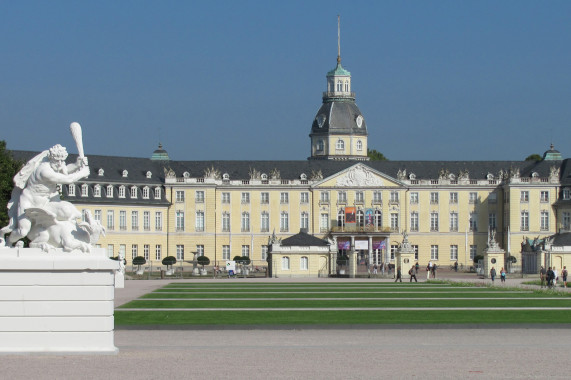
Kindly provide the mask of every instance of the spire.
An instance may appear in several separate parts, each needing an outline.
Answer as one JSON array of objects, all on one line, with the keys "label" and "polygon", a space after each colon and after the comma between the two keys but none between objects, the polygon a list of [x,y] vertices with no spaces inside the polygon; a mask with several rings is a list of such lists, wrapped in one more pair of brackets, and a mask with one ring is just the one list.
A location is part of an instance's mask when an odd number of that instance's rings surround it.
[{"label": "spire", "polygon": [[341,62],[340,45],[340,15],[338,15],[338,50],[337,63],[340,64]]}]

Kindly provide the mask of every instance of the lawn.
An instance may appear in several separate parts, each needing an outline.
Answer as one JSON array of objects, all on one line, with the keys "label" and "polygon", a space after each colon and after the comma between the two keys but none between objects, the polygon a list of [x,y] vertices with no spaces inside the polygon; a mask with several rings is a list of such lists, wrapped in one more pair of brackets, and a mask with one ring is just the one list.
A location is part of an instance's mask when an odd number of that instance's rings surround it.
[{"label": "lawn", "polygon": [[508,323],[512,324],[531,323],[571,323],[571,298],[568,293],[533,291],[502,287],[470,286],[445,283],[338,283],[233,283],[172,283],[118,308],[115,312],[115,326],[174,325],[264,325],[367,325],[390,324],[476,324]]}]

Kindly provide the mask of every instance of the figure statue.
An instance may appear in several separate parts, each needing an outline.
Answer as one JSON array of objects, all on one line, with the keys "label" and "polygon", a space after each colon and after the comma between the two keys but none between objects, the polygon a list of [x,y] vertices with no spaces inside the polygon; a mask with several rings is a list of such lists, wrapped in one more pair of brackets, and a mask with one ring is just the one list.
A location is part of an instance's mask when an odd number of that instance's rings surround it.
[{"label": "figure statue", "polygon": [[63,248],[67,251],[77,249],[88,252],[92,241],[90,235],[97,236],[105,231],[100,224],[89,216],[87,222],[78,224],[76,220],[81,214],[72,203],[61,200],[58,185],[72,184],[77,181],[88,176],[90,172],[87,159],[83,154],[83,148],[81,138],[81,127],[76,123],[72,123],[71,130],[78,146],[79,154],[76,162],[66,165],[65,161],[68,155],[66,148],[58,144],[34,157],[14,177],[15,186],[8,206],[9,225],[0,230],[0,237],[4,238],[10,232],[10,237],[6,241],[6,246],[13,246],[25,236],[31,240],[30,247],[39,247],[46,251],[50,248]]}]

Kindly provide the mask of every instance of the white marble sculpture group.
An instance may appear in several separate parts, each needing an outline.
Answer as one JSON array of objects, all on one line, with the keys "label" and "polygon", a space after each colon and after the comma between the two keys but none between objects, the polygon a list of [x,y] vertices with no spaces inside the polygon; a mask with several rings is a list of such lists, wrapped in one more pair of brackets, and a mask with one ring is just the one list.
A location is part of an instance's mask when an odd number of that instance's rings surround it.
[{"label": "white marble sculpture group", "polygon": [[79,154],[75,163],[66,164],[67,153],[66,148],[58,144],[32,158],[14,177],[14,188],[8,206],[9,225],[0,230],[0,246],[4,245],[8,246],[21,245],[21,239],[28,237],[31,248],[40,248],[46,252],[52,249],[62,249],[67,252],[77,250],[88,253],[101,234],[105,235],[105,230],[99,221],[95,220],[87,210],[83,216],[72,203],[61,200],[57,185],[68,185],[87,177],[90,172],[87,157],[84,156],[81,129],[79,123],[72,123],[70,128],[78,149]]}]

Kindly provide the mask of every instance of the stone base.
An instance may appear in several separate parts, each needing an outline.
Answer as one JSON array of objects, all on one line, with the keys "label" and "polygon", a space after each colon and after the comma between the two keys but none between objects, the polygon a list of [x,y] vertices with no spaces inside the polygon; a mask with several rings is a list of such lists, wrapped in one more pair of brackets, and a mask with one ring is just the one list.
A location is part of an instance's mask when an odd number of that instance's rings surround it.
[{"label": "stone base", "polygon": [[0,353],[91,353],[114,354],[119,351],[114,344],[114,297],[115,273],[119,268],[119,262],[108,259],[106,249],[95,249],[90,253],[54,251],[47,253],[35,248],[0,248]]}]

